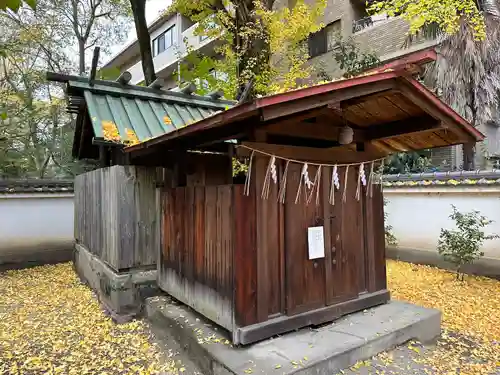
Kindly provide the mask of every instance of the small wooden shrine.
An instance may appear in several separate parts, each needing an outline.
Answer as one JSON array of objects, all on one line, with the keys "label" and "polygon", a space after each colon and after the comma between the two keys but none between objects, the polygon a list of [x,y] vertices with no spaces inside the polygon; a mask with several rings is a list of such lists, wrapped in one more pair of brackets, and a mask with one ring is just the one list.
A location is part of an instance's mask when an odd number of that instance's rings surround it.
[{"label": "small wooden shrine", "polygon": [[[160,288],[229,331],[235,344],[247,344],[309,325],[321,324],[345,314],[387,302],[390,298],[386,282],[383,200],[378,169],[388,154],[481,141],[484,136],[412,77],[405,66],[397,65],[392,69],[262,98],[210,114],[187,126],[177,128],[129,147],[109,149],[122,154],[108,158],[130,164],[164,168],[169,171],[169,181],[158,188],[156,204],[161,207],[160,244],[158,248],[158,283]],[[245,181],[233,182],[231,161],[237,156],[249,166]],[[151,108],[164,108],[171,98],[149,99]],[[212,107],[219,105],[191,95],[191,99]],[[122,118],[111,111],[109,120],[118,123]],[[167,114],[175,126],[174,111],[166,110]],[[84,139],[81,143],[82,150],[91,147]],[[105,93],[120,98],[125,94]],[[154,116],[162,118],[163,112]]]}]

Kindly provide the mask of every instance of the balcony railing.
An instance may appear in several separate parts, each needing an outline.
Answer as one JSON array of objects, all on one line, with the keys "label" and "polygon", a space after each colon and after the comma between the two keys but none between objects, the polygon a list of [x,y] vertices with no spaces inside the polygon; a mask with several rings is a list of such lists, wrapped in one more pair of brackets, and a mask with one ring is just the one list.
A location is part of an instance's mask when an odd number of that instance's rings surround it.
[{"label": "balcony railing", "polygon": [[353,28],[352,32],[355,33],[360,31],[364,29],[373,25],[373,21],[371,16],[369,17],[364,18],[354,21],[353,22]]},{"label": "balcony railing", "polygon": [[354,21],[353,22],[353,28],[352,32],[355,33],[359,32],[367,28],[377,24],[377,23],[385,20],[389,17],[385,14],[380,14],[382,15],[376,15],[367,17]]}]

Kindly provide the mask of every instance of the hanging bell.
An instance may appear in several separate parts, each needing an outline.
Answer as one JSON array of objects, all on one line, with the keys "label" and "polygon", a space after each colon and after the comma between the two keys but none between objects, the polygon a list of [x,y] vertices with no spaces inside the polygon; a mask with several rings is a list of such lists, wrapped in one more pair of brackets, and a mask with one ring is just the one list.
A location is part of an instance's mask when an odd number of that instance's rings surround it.
[{"label": "hanging bell", "polygon": [[352,143],[353,139],[353,134],[354,132],[352,128],[346,125],[340,129],[338,142],[343,145],[349,144]]}]

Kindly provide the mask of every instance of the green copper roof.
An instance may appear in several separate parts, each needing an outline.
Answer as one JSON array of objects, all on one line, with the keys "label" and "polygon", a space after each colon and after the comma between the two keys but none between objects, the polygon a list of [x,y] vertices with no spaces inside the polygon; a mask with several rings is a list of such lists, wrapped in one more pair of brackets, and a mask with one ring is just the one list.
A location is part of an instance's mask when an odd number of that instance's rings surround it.
[{"label": "green copper roof", "polygon": [[103,138],[103,124],[110,122],[115,124],[121,138],[126,139],[126,129],[133,130],[141,141],[173,131],[211,116],[233,104],[232,102],[194,95],[190,95],[171,91],[155,90],[138,86],[109,84],[101,84],[97,82],[91,85],[85,82],[69,82],[70,90],[74,91],[79,89],[83,92],[90,119],[94,130],[95,137]]},{"label": "green copper roof", "polygon": [[[78,158],[95,157],[96,155],[92,140],[83,130],[85,123],[90,123],[95,138],[104,138],[103,128],[110,123],[114,124],[119,134],[120,140],[128,139],[127,131],[133,131],[140,142],[168,133],[197,122],[233,106],[235,102],[226,100],[172,91],[162,90],[133,85],[125,85],[115,82],[97,80],[92,83],[77,76],[67,80],[67,86],[66,90],[69,98],[69,109],[79,107],[73,151],[73,155]],[[84,108],[88,113],[88,117],[80,110]],[[80,106],[83,99],[86,106]]]},{"label": "green copper roof", "polygon": [[115,124],[122,139],[126,139],[126,129],[133,130],[141,141],[167,133],[183,127],[208,117],[224,109],[197,106],[173,102],[163,101],[144,100],[138,98],[120,97],[109,95],[96,94],[86,90],[84,94],[88,110],[96,137],[103,137],[103,124],[110,121]]}]

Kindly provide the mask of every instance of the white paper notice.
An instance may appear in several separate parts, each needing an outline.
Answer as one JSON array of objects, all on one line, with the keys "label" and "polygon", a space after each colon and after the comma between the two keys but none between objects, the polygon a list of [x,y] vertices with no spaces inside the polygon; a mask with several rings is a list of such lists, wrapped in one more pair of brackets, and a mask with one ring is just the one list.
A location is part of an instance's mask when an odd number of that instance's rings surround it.
[{"label": "white paper notice", "polygon": [[308,247],[309,259],[325,258],[324,245],[324,235],[323,226],[319,226],[315,227],[308,227]]}]

